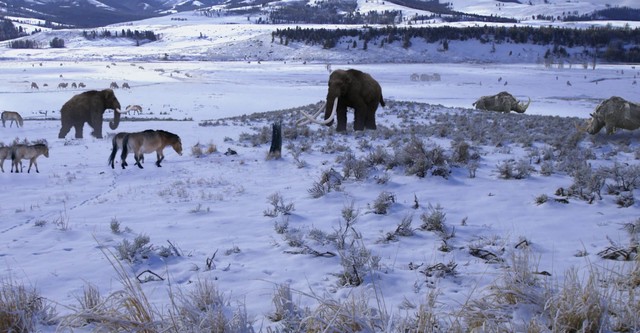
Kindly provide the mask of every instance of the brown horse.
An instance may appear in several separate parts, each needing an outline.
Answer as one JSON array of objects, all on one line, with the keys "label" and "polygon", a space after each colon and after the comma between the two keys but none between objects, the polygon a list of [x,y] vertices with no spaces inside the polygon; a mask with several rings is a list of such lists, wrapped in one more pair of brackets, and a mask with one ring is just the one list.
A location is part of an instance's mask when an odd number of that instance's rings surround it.
[{"label": "brown horse", "polygon": [[[38,156],[43,155],[48,158],[49,156],[49,150],[47,145],[41,143],[32,145],[18,144],[14,146],[11,153],[12,163],[12,167],[11,172],[13,172],[15,166],[15,173],[23,172],[23,169],[21,161],[24,159],[29,159],[30,161],[28,172],[29,173],[32,165],[35,165],[36,171],[38,174],[39,172],[36,160]],[[18,171],[18,166],[20,166],[20,171]]]},{"label": "brown horse", "polygon": [[13,111],[3,111],[1,114],[1,118],[3,127],[6,127],[5,124],[6,121],[11,121],[10,126],[11,127],[15,121],[17,127],[23,127],[23,119],[21,115],[17,112]]},{"label": "brown horse", "polygon": [[11,153],[12,147],[10,146],[3,146],[1,147],[0,148],[0,169],[4,172],[3,166],[5,159],[9,158],[11,157]]},{"label": "brown horse", "polygon": [[[112,139],[112,151],[109,157],[108,164],[111,165],[112,169],[114,169],[114,164],[116,155],[118,150],[122,148],[122,144],[125,136],[131,133],[127,132],[118,132]],[[140,156],[140,160],[143,164],[144,160],[144,155]],[[123,165],[127,166],[128,165],[125,160]]]},{"label": "brown horse", "polygon": [[146,131],[130,133],[124,136],[122,144],[122,152],[121,157],[123,170],[128,165],[126,162],[126,158],[129,151],[133,152],[136,163],[135,164],[140,168],[144,168],[141,164],[143,154],[156,152],[157,156],[156,166],[161,167],[160,163],[164,160],[163,150],[165,147],[170,146],[180,155],[182,155],[182,146],[180,137],[178,135],[162,130],[144,130]]}]

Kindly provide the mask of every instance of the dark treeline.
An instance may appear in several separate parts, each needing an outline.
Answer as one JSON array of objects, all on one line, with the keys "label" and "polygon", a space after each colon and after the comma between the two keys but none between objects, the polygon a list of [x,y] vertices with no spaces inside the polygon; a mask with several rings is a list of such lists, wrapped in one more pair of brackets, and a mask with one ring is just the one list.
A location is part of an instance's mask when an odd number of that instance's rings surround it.
[{"label": "dark treeline", "polygon": [[121,32],[116,31],[114,32],[107,30],[98,31],[94,30],[92,31],[88,31],[84,30],[82,33],[83,37],[88,39],[109,38],[128,38],[136,40],[141,40],[156,41],[160,38],[152,31],[137,31],[139,30],[122,29]]},{"label": "dark treeline", "polygon": [[601,10],[596,11],[592,13],[578,16],[574,15],[570,15],[564,18],[565,21],[578,21],[601,20],[610,20],[633,21],[640,21],[640,9],[635,9],[627,7],[618,7],[614,8],[608,8]]},{"label": "dark treeline", "polygon": [[500,22],[515,23],[516,19],[505,18],[494,16],[485,16],[474,14],[468,14],[452,11],[447,4],[441,4],[436,0],[429,1],[407,0],[395,0],[389,1],[407,7],[433,12],[434,15],[404,18],[401,10],[393,10],[381,12],[372,11],[367,13],[362,13],[357,10],[357,3],[353,1],[324,1],[312,6],[305,2],[297,1],[287,3],[270,11],[266,21],[260,23],[285,24],[301,24],[305,23],[318,24],[394,24],[402,22],[406,19],[410,21],[417,22],[437,19],[449,22],[465,21]]},{"label": "dark treeline", "polygon": [[17,28],[14,25],[10,20],[7,20],[0,16],[0,41],[12,39],[20,37],[27,35],[22,29],[21,27]]},{"label": "dark treeline", "polygon": [[364,41],[364,49],[370,41],[379,41],[382,45],[400,41],[403,47],[407,48],[411,46],[411,40],[417,38],[422,39],[428,43],[439,43],[443,41],[455,41],[478,40],[482,43],[504,43],[548,45],[554,47],[582,47],[598,52],[598,57],[611,62],[640,62],[640,29],[600,27],[596,27],[585,29],[577,29],[550,27],[501,27],[485,25],[481,26],[460,28],[444,26],[440,27],[403,27],[389,26],[382,28],[362,28],[329,30],[325,29],[297,28],[278,29],[272,33],[272,41],[281,43],[300,42],[312,45],[320,45],[326,48],[334,48],[342,37],[349,37]]},{"label": "dark treeline", "polygon": [[15,40],[10,42],[9,43],[9,47],[13,49],[36,49],[41,48],[41,46],[37,41],[31,40]]}]

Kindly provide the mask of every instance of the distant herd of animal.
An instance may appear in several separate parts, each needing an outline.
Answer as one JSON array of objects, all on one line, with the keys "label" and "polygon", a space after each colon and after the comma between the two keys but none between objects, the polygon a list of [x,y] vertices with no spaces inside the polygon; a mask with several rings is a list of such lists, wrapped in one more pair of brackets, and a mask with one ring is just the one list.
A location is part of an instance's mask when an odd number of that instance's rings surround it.
[{"label": "distant herd of animal", "polygon": [[[355,69],[341,70],[330,72],[326,102],[313,116],[302,111],[303,116],[298,123],[303,124],[311,122],[331,126],[337,120],[336,132],[346,131],[347,115],[347,108],[352,108],[354,112],[353,130],[377,129],[375,115],[378,105],[385,106],[380,85],[371,75]],[[123,112],[113,89],[118,87],[113,81],[111,88],[100,90],[91,90],[75,95],[64,104],[60,110],[61,126],[58,138],[64,139],[71,129],[75,128],[75,138],[83,138],[83,127],[86,122],[93,130],[91,134],[97,138],[102,138],[103,113],[108,109],[114,110],[114,119],[108,124],[113,131],[119,126],[121,113],[130,112],[142,113],[142,108],[138,105],[130,105]],[[118,149],[122,149],[121,160],[123,170],[128,165],[125,160],[129,150],[134,154],[135,164],[142,169],[143,154],[157,152],[156,164],[159,168],[164,156],[161,150],[170,145],[178,154],[182,155],[182,145],[179,136],[163,130],[147,130],[140,132],[129,133],[123,132],[113,137],[113,148],[108,162],[113,169]],[[640,128],[640,105],[615,96],[603,101],[597,106],[585,126],[579,129],[594,135],[606,126],[606,134],[613,134],[617,128],[632,130]],[[495,95],[481,97],[472,105],[477,109],[507,113],[511,112],[524,113],[532,101],[520,102],[508,92],[503,91]],[[2,164],[10,155],[13,161],[12,170],[18,171],[17,167],[22,159],[30,159],[29,172],[32,164],[37,168],[35,160],[40,154],[48,157],[48,148],[43,144],[30,145],[17,145],[10,147],[0,147],[0,157]],[[15,121],[17,126],[23,126],[23,119],[17,112],[5,111],[2,115],[2,122],[11,121],[10,128]],[[324,111],[324,121],[316,119]]]}]

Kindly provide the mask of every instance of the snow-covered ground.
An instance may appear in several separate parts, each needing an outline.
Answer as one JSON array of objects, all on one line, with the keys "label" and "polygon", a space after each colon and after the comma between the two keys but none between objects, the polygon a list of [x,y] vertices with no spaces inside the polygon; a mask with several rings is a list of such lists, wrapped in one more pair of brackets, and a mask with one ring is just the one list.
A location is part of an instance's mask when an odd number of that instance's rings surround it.
[{"label": "snow-covered ground", "polygon": [[[548,282],[560,284],[570,268],[587,275],[595,266],[616,269],[625,264],[601,259],[597,254],[615,242],[627,245],[629,236],[620,225],[637,221],[639,204],[620,209],[613,194],[591,203],[571,197],[567,205],[552,200],[540,205],[535,202],[542,194],[554,198],[557,189],[572,186],[573,176],[560,172],[545,177],[536,163],[529,178],[502,180],[496,167],[508,160],[520,161],[532,155],[527,146],[512,142],[479,146],[479,165],[474,179],[463,166],[453,167],[450,177],[406,175],[402,167],[385,170],[378,165],[365,180],[344,179],[341,189],[313,199],[309,191],[329,168],[342,173],[344,154],[337,146],[344,146],[360,157],[380,146],[392,154],[402,143],[372,132],[336,134],[333,141],[314,134],[285,142],[282,159],[266,160],[269,143],[253,143],[245,137],[259,132],[271,122],[247,118],[222,121],[220,126],[201,126],[201,122],[303,106],[321,101],[325,97],[329,69],[356,68],[369,73],[380,82],[389,107],[378,109],[378,125],[389,128],[409,122],[400,118],[411,108],[402,102],[422,102],[413,116],[417,124],[441,114],[477,114],[470,106],[479,97],[507,90],[521,100],[533,100],[525,115],[505,115],[523,121],[536,116],[553,116],[580,124],[601,100],[616,95],[637,102],[639,70],[633,65],[597,65],[595,69],[578,65],[546,68],[537,60],[545,49],[526,48],[515,61],[506,48],[469,63],[474,50],[490,46],[450,43],[450,53],[430,49],[421,54],[402,54],[413,63],[394,63],[394,49],[347,52],[337,52],[299,45],[282,46],[270,43],[271,26],[233,24],[219,25],[177,23],[171,28],[164,19],[164,40],[138,47],[102,41],[89,42],[77,37],[78,31],[63,31],[68,49],[0,50],[0,98],[3,110],[19,111],[26,119],[24,128],[7,127],[0,130],[0,142],[47,140],[50,150],[50,158],[38,157],[39,173],[11,174],[8,160],[0,177],[0,255],[5,263],[1,274],[33,287],[63,315],[72,312],[86,284],[96,285],[104,296],[123,288],[117,274],[102,250],[117,252],[116,247],[141,235],[149,237],[154,254],[124,267],[133,278],[147,269],[165,278],[141,284],[150,301],[162,311],[170,305],[169,290],[190,290],[196,281],[212,280],[229,301],[230,308],[243,303],[257,330],[279,325],[267,319],[273,312],[272,296],[277,285],[289,284],[294,292],[294,300],[304,306],[314,306],[312,294],[344,299],[354,292],[381,293],[387,312],[403,317],[407,303],[422,304],[429,289],[439,291],[439,309],[447,312],[484,293],[509,265],[489,263],[468,253],[472,246],[503,252],[505,260],[516,251],[513,246],[526,239],[537,261],[537,270],[551,273]],[[111,82],[128,83],[132,88],[115,90],[121,105],[138,104],[145,110],[141,116],[128,115],[114,132],[104,123],[104,133],[161,128],[180,135],[184,149],[182,157],[167,147],[162,168],[153,166],[154,155],[147,155],[143,170],[132,165],[124,170],[107,166],[112,141],[92,138],[86,125],[83,139],[58,139],[59,109],[65,101],[85,89],[57,88],[59,83],[85,83],[88,89],[107,89]],[[326,258],[301,253],[273,227],[286,221],[310,248],[338,253],[338,249],[311,237],[313,229],[332,234],[344,224],[341,210],[351,205],[359,212],[355,227],[364,246],[380,259],[378,268],[358,287],[339,286],[337,276],[342,270],[339,257]],[[592,166],[637,165],[638,133],[623,131],[610,137],[585,138],[582,144],[593,150]],[[444,210],[447,225],[455,229],[451,252],[441,252],[442,240],[433,233],[421,230],[394,243],[378,242],[409,215],[417,229],[422,215],[439,205]],[[428,277],[417,267],[456,262],[456,274],[440,278]],[[264,216],[275,193],[294,206],[289,216]],[[373,214],[373,204],[382,192],[392,193],[394,200],[386,214]],[[450,150],[450,137],[415,134],[418,139]],[[217,152],[198,157],[192,153],[195,145],[217,147]],[[439,81],[411,80],[413,74],[439,74]],[[181,255],[158,256],[161,248],[175,247]],[[608,142],[628,142],[628,151],[618,151]],[[134,28],[155,30],[153,20]],[[55,331],[55,326],[40,326],[43,332]],[[113,233],[114,222],[120,225],[121,233]],[[570,140],[575,132],[560,133]],[[287,121],[299,116],[286,113]],[[238,155],[224,155],[229,148]],[[319,125],[310,125],[313,134]]]},{"label": "snow-covered ground", "polygon": [[[38,158],[40,173],[11,174],[5,160],[0,205],[2,247],[0,253],[6,262],[3,274],[37,287],[45,298],[59,304],[58,311],[65,314],[88,282],[96,285],[105,296],[122,287],[100,248],[115,249],[123,240],[146,234],[156,248],[174,243],[183,256],[164,259],[156,256],[126,267],[132,276],[149,269],[166,279],[142,284],[153,304],[166,305],[168,288],[186,288],[198,278],[211,278],[231,300],[244,302],[258,326],[267,325],[274,285],[286,283],[303,292],[347,294],[351,288],[337,287],[334,274],[340,271],[338,260],[286,253],[291,249],[273,227],[280,218],[265,217],[264,212],[271,208],[268,197],[276,193],[295,207],[287,222],[304,231],[315,227],[329,233],[338,227],[343,206],[351,204],[360,212],[357,227],[368,249],[381,257],[382,270],[376,273],[376,285],[384,295],[388,309],[393,313],[406,298],[418,303],[423,297],[425,276],[407,268],[409,263],[429,265],[452,260],[460,264],[455,279],[438,280],[443,302],[459,302],[496,277],[500,265],[489,265],[463,251],[439,252],[440,242],[424,232],[389,245],[376,243],[384,233],[393,230],[404,216],[414,215],[414,224],[429,205],[442,205],[448,221],[456,228],[455,245],[463,248],[480,239],[496,237],[508,245],[523,237],[532,242],[541,269],[551,272],[559,280],[570,267],[584,268],[590,265],[611,265],[594,255],[609,244],[608,237],[624,244],[625,237],[619,226],[637,219],[637,205],[619,209],[610,196],[591,205],[578,200],[568,205],[552,203],[536,206],[534,198],[572,184],[570,175],[557,174],[547,178],[536,173],[524,180],[500,180],[495,166],[505,160],[522,158],[522,148],[497,149],[486,146],[476,178],[469,178],[463,168],[455,171],[450,178],[405,176],[401,170],[389,170],[390,180],[382,186],[371,180],[346,180],[342,190],[316,200],[307,193],[323,172],[335,165],[337,154],[320,152],[321,140],[311,152],[301,154],[306,166],[300,167],[287,148],[280,160],[265,161],[268,144],[254,146],[240,140],[241,135],[270,124],[234,122],[214,127],[199,126],[200,121],[284,109],[319,102],[326,93],[327,67],[321,64],[157,62],[153,63],[83,62],[4,62],[0,77],[3,108],[20,112],[28,119],[23,128],[2,128],[0,141],[47,139],[51,156]],[[449,107],[468,108],[477,97],[507,89],[522,99],[531,96],[532,102],[527,114],[586,118],[600,100],[614,94],[633,99],[637,86],[632,84],[637,73],[631,66],[599,66],[595,69],[548,69],[534,65],[433,65],[371,64],[356,66],[380,80],[387,101],[412,101],[439,105],[427,112],[453,112]],[[45,116],[56,118],[61,104],[81,90],[57,89],[57,82],[84,82],[88,88],[104,89],[112,82],[128,82],[132,89],[115,91],[122,105],[141,104],[145,112],[140,118],[162,118],[175,120],[123,121],[117,131],[165,129],[181,136],[185,152],[181,157],[167,147],[162,168],[153,167],[154,156],[148,154],[145,168],[112,169],[105,164],[111,148],[111,140],[90,138],[88,126],[83,140],[57,139],[60,122],[40,120]],[[383,190],[394,194],[396,201],[387,215],[371,214],[371,204]],[[355,150],[374,133],[356,135],[352,132],[335,138]],[[197,144],[217,146],[218,152],[199,158],[192,155],[190,148]],[[441,81],[410,81],[412,73],[440,73]],[[377,123],[387,126],[394,124],[393,110],[380,109]],[[620,163],[638,164],[632,154],[613,157]],[[116,235],[111,230],[112,220],[128,230]],[[622,133],[617,136],[636,142],[638,133]],[[214,269],[206,270],[206,262],[215,252]],[[587,258],[574,257],[575,252],[584,249],[590,254]],[[387,146],[387,141],[371,137],[371,144]],[[238,151],[238,155],[224,155],[228,148]],[[420,203],[418,211],[411,207],[416,197]],[[30,89],[30,82],[38,83],[40,90]],[[303,305],[311,301],[300,296]],[[307,239],[308,245],[322,247]],[[333,69],[349,66],[334,64]],[[466,226],[458,226],[466,218]]]}]

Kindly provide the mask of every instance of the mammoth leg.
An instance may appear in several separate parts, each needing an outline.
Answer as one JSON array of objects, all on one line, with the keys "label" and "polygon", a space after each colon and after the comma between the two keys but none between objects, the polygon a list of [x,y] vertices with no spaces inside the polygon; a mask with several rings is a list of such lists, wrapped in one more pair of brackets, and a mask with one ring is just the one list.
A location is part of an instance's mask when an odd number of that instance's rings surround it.
[{"label": "mammoth leg", "polygon": [[366,129],[371,129],[373,130],[377,129],[375,115],[377,108],[377,102],[374,103],[376,104],[370,105],[364,110],[365,114],[364,125]]},{"label": "mammoth leg", "polygon": [[347,108],[346,106],[339,103],[337,108],[337,112],[336,116],[337,120],[337,124],[336,131],[341,132],[342,132],[346,131],[347,115]]},{"label": "mammoth leg", "polygon": [[93,131],[91,133],[91,135],[97,138],[101,139],[102,137],[102,130],[101,123],[97,125],[93,124],[92,126],[90,123],[90,125],[93,129]]},{"label": "mammoth leg", "polygon": [[73,126],[75,130],[75,137],[78,139],[82,139],[83,137],[83,127],[84,123],[78,123],[80,124],[76,124]]},{"label": "mammoth leg", "polygon": [[366,108],[359,107],[359,108],[354,109],[354,122],[353,126],[355,131],[360,131],[364,130],[365,125],[366,113]]},{"label": "mammoth leg", "polygon": [[71,128],[71,125],[69,125],[63,122],[58,136],[60,139],[64,139],[66,135],[70,132]]}]

